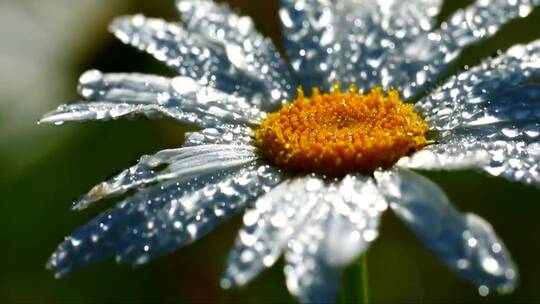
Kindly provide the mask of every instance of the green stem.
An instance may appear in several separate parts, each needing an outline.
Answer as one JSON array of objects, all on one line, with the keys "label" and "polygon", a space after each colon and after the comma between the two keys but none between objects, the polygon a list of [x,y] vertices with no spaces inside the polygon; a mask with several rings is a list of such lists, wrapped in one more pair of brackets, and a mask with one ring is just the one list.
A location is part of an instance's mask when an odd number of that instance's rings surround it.
[{"label": "green stem", "polygon": [[343,283],[340,298],[340,303],[356,303],[367,304],[369,301],[368,288],[367,265],[367,258],[365,253],[356,261],[353,264],[346,268],[343,274]]}]

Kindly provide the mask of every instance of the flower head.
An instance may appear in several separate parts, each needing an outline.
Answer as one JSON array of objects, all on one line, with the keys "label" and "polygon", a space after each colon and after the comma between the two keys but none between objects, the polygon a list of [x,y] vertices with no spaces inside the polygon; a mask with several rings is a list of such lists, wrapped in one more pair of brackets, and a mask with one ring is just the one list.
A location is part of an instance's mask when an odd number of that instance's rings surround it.
[{"label": "flower head", "polygon": [[[106,120],[131,115],[164,116],[203,127],[202,131],[189,133],[183,146],[142,157],[137,164],[93,188],[73,206],[81,210],[96,201],[135,190],[133,194],[80,228],[58,246],[48,265],[58,276],[111,256],[124,263],[137,265],[193,242],[244,209],[243,223],[222,281],[222,286],[243,285],[284,254],[286,282],[290,292],[303,301],[335,301],[341,267],[361,255],[377,237],[381,213],[390,208],[424,242],[425,246],[461,276],[482,287],[507,292],[515,287],[518,273],[506,249],[489,224],[477,215],[456,211],[439,187],[410,169],[438,170],[473,169],[540,187],[540,125],[540,87],[531,80],[540,76],[540,41],[514,47],[446,80],[440,79],[464,47],[490,37],[508,20],[527,15],[538,0],[478,1],[457,12],[439,26],[434,25],[442,1],[283,0],[279,11],[291,70],[271,42],[256,31],[250,18],[237,15],[227,7],[208,0],[181,0],[177,3],[184,25],[139,16],[121,17],[112,22],[111,30],[120,40],[147,52],[179,72],[180,76],[172,78],[139,74],[105,74],[94,69],[80,76],[79,91],[85,100],[65,105],[46,115],[40,122],[60,124],[69,121]],[[298,87],[315,88],[310,97],[294,92]],[[352,85],[348,91],[332,87],[337,83]],[[435,81],[443,81],[442,86],[434,87]]]},{"label": "flower head", "polygon": [[401,103],[397,92],[391,91],[387,97],[383,95],[380,88],[373,89],[369,94],[360,94],[357,87],[353,86],[346,92],[341,92],[337,85],[333,93],[320,95],[315,89],[311,98],[306,98],[302,90],[299,91],[299,96],[289,105],[284,106],[279,112],[271,113],[255,132],[255,138],[261,153],[279,167],[292,171],[315,172],[331,176],[341,175],[355,171],[369,174],[378,168],[391,166],[398,159],[425,146],[428,127],[421,117],[414,113],[413,105]]}]

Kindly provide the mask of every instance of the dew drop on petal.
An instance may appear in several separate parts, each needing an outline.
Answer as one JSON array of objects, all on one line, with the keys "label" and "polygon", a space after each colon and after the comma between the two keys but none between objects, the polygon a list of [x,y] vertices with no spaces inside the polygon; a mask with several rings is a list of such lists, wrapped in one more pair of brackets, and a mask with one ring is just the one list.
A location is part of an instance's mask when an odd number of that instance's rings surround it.
[{"label": "dew drop on petal", "polygon": [[478,288],[478,290],[479,294],[484,297],[488,295],[490,291],[488,287],[484,285],[483,285]]}]

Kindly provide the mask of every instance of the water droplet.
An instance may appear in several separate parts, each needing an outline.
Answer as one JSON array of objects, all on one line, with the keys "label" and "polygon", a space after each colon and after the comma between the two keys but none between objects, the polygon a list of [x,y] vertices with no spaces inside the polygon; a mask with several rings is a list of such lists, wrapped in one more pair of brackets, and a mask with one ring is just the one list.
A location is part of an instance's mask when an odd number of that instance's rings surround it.
[{"label": "water droplet", "polygon": [[476,238],[469,238],[467,241],[468,246],[472,248],[476,247],[477,243],[478,242]]},{"label": "water droplet", "polygon": [[498,275],[500,271],[500,267],[498,261],[493,258],[489,257],[485,257],[487,258],[482,259],[482,266],[487,272],[492,274],[494,275]]},{"label": "water droplet", "polygon": [[101,71],[93,69],[93,70],[86,71],[86,72],[81,75],[79,79],[79,83],[82,85],[87,85],[102,81],[103,77],[103,73]]},{"label": "water droplet", "polygon": [[271,218],[271,224],[277,228],[283,228],[286,226],[287,222],[287,217],[284,213],[280,212],[279,212]]},{"label": "water droplet", "polygon": [[322,185],[321,181],[319,179],[315,178],[310,178],[306,183],[306,190],[312,192],[310,191],[315,191],[319,189]]},{"label": "water droplet", "polygon": [[509,138],[513,138],[519,136],[519,130],[512,128],[503,128],[501,131],[503,135]]},{"label": "water droplet", "polygon": [[191,93],[197,92],[199,88],[199,86],[194,79],[187,77],[181,76],[177,76],[179,77],[174,77],[171,81],[171,86],[175,93],[179,95],[183,95]]},{"label": "water droplet", "polygon": [[187,226],[187,230],[191,237],[194,238],[196,237],[197,233],[197,226],[194,224],[192,223]]},{"label": "water droplet", "polygon": [[478,289],[479,294],[484,297],[490,294],[488,293],[490,292],[488,287],[484,285],[481,285]]},{"label": "water droplet", "polygon": [[363,237],[366,242],[370,242],[376,239],[378,235],[378,232],[375,230],[369,229],[363,232]]},{"label": "water droplet", "polygon": [[225,278],[220,281],[220,286],[224,289],[228,289],[232,287],[232,284],[230,280]]}]

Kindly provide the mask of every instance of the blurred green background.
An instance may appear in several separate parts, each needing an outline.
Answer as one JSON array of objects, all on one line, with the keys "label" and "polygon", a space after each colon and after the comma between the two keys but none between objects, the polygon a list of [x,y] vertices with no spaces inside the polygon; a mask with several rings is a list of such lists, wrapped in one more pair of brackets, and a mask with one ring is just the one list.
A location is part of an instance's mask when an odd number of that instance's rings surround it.
[{"label": "blurred green background", "polygon": [[[118,0],[1,0],[0,5],[0,163],[1,222],[0,237],[0,302],[141,302],[150,301],[183,302],[275,302],[292,301],[285,288],[281,263],[266,271],[245,288],[226,291],[220,289],[218,279],[240,223],[238,217],[195,244],[136,269],[109,261],[95,265],[56,281],[44,267],[46,260],[64,236],[97,214],[100,207],[79,214],[69,211],[70,203],[92,186],[133,163],[141,155],[181,145],[186,128],[170,121],[128,120],[101,123],[71,124],[60,128],[34,124],[41,114],[64,102],[76,98],[76,82],[79,74],[90,68],[113,72],[138,71],[173,76],[173,72],[148,56],[118,42],[106,30],[107,23],[116,15],[138,13],[175,20],[177,16],[172,1]],[[521,272],[521,283],[513,295],[480,297],[475,287],[460,279],[435,259],[391,213],[384,215],[381,235],[368,253],[371,302],[540,302],[540,190],[494,178],[475,172],[425,173],[442,186],[460,209],[481,215],[494,226],[512,253]],[[473,65],[482,58],[512,45],[540,38],[540,10],[536,9],[528,18],[512,22],[485,43],[466,50],[458,66]],[[281,49],[276,0],[230,0],[232,6],[253,17],[259,30],[273,39]],[[440,20],[472,1],[446,1]]]}]

